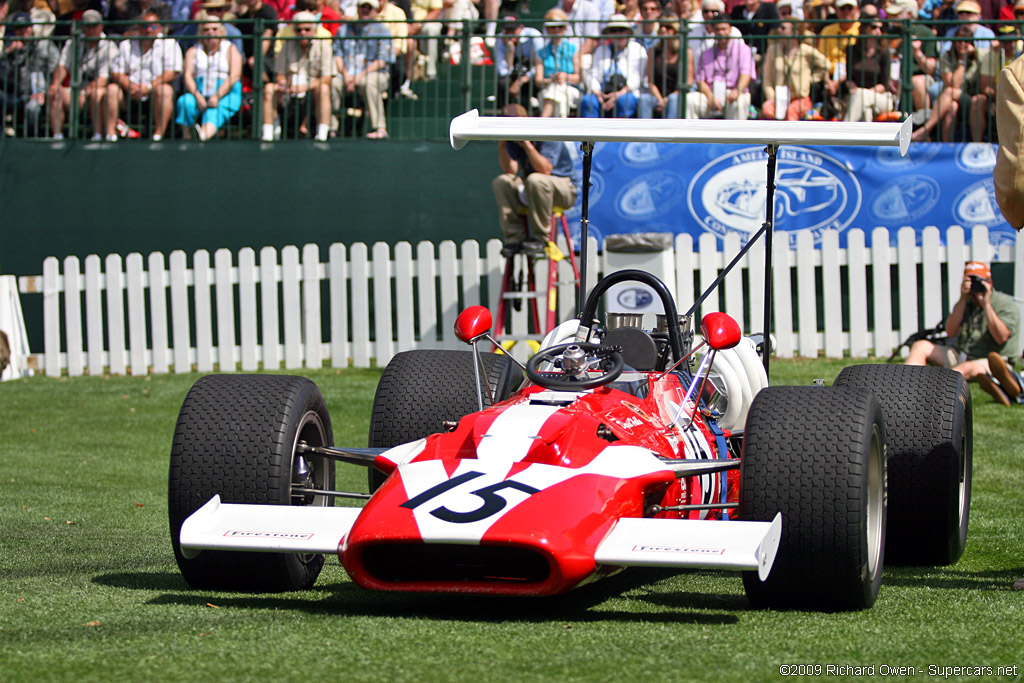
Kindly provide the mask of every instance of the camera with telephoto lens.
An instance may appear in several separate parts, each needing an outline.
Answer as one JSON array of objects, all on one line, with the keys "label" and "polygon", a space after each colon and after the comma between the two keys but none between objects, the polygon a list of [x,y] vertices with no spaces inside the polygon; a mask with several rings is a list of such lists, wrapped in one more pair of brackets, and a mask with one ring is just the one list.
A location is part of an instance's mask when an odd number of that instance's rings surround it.
[{"label": "camera with telephoto lens", "polygon": [[986,294],[986,289],[983,278],[975,275],[970,275],[971,286],[969,291],[973,294]]}]

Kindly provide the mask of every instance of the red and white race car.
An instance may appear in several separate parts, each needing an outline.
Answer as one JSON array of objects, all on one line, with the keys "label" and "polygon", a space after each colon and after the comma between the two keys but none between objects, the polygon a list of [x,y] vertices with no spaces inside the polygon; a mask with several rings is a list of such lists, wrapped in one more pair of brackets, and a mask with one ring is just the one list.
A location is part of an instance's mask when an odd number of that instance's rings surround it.
[{"label": "red and white race car", "polygon": [[[703,317],[696,347],[688,314],[679,316],[669,288],[646,272],[624,271],[605,277],[591,290],[577,317],[553,330],[523,369],[511,357],[478,350],[492,324],[486,308],[472,307],[459,316],[455,333],[474,350],[400,352],[385,368],[374,399],[369,448],[334,448],[330,417],[316,385],[299,376],[215,375],[197,380],[181,408],[171,453],[169,507],[172,542],[181,573],[192,587],[234,590],[295,590],[313,585],[328,554],[336,554],[354,582],[375,590],[540,595],[561,593],[632,565],[741,570],[747,594],[755,606],[833,610],[871,607],[879,593],[884,562],[946,565],[959,559],[966,541],[972,462],[971,398],[963,376],[944,369],[881,365],[849,366],[828,386],[768,387],[765,338],[743,338],[738,323],[721,312]],[[604,323],[600,318],[602,295],[623,281],[643,284],[659,297],[664,314],[651,329]],[[335,462],[367,467],[371,493],[334,491]],[[539,137],[541,127],[514,131],[497,119],[495,135]],[[336,497],[367,499],[364,507],[333,507]],[[636,140],[637,130],[614,133]]]}]

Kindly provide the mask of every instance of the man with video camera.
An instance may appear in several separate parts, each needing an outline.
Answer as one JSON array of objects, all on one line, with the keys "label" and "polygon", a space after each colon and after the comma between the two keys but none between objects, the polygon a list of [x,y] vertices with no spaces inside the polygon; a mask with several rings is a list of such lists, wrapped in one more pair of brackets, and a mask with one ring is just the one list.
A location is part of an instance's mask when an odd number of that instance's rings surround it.
[{"label": "man with video camera", "polygon": [[993,289],[990,267],[981,262],[973,261],[966,264],[960,290],[960,296],[945,322],[947,337],[943,344],[922,339],[913,343],[905,363],[909,365],[934,365],[951,368],[959,372],[969,381],[978,381],[981,387],[1002,405],[1011,405],[1021,393],[1021,384],[1006,362],[1021,355],[1021,343],[1019,329],[1019,311],[1011,296]]}]

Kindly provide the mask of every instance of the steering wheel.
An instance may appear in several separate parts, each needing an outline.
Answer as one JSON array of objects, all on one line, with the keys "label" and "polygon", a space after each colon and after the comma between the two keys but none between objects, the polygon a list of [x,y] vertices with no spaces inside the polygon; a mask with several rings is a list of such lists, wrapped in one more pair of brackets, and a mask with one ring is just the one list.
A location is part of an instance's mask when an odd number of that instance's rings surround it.
[{"label": "steering wheel", "polygon": [[[529,380],[542,387],[558,391],[577,391],[599,387],[614,381],[624,370],[624,361],[620,347],[578,342],[550,347],[539,352],[531,357],[526,364],[526,374]],[[580,356],[582,360],[582,367],[588,368],[598,361],[603,373],[583,379],[577,379],[567,372],[540,372],[538,368],[543,362],[553,362],[556,366],[565,368],[566,363],[563,357],[568,350],[571,356]],[[573,358],[573,362],[579,362],[578,358]]]}]

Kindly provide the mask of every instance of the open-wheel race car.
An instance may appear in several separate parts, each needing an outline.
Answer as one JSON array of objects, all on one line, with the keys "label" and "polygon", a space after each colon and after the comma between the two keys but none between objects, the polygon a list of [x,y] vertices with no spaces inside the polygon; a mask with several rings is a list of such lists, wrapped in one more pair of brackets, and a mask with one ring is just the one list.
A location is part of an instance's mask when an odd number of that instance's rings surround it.
[{"label": "open-wheel race car", "polygon": [[[374,399],[368,448],[335,447],[327,408],[317,386],[303,377],[216,374],[198,380],[184,401],[174,435],[169,476],[169,515],[173,548],[181,573],[194,588],[279,591],[312,587],[328,554],[336,554],[355,584],[377,590],[524,595],[555,595],[631,566],[742,570],[746,593],[755,607],[848,610],[870,607],[879,593],[884,563],[939,565],[956,562],[966,543],[972,468],[971,396],[963,376],[946,369],[884,365],[847,366],[830,386],[768,386],[769,334],[743,337],[739,324],[725,313],[707,313],[693,329],[693,314],[743,252],[682,316],[668,287],[647,272],[625,270],[604,277],[584,297],[577,317],[554,328],[524,367],[507,355],[485,351],[492,320],[485,307],[468,307],[456,321],[456,333],[472,350],[417,350],[397,354],[383,371]],[[584,193],[593,143],[602,140],[766,142],[769,146],[769,201],[763,234],[770,238],[774,146],[784,142],[906,145],[909,127],[901,124],[788,124],[777,122],[580,121],[477,118],[474,112],[452,122],[453,144],[472,139],[581,139],[584,152]],[[602,318],[602,296],[622,282],[640,283],[655,293],[665,314],[647,327]],[[334,471],[337,462],[368,468],[369,493],[335,490]],[[365,499],[363,507],[334,507],[338,498]]]}]

